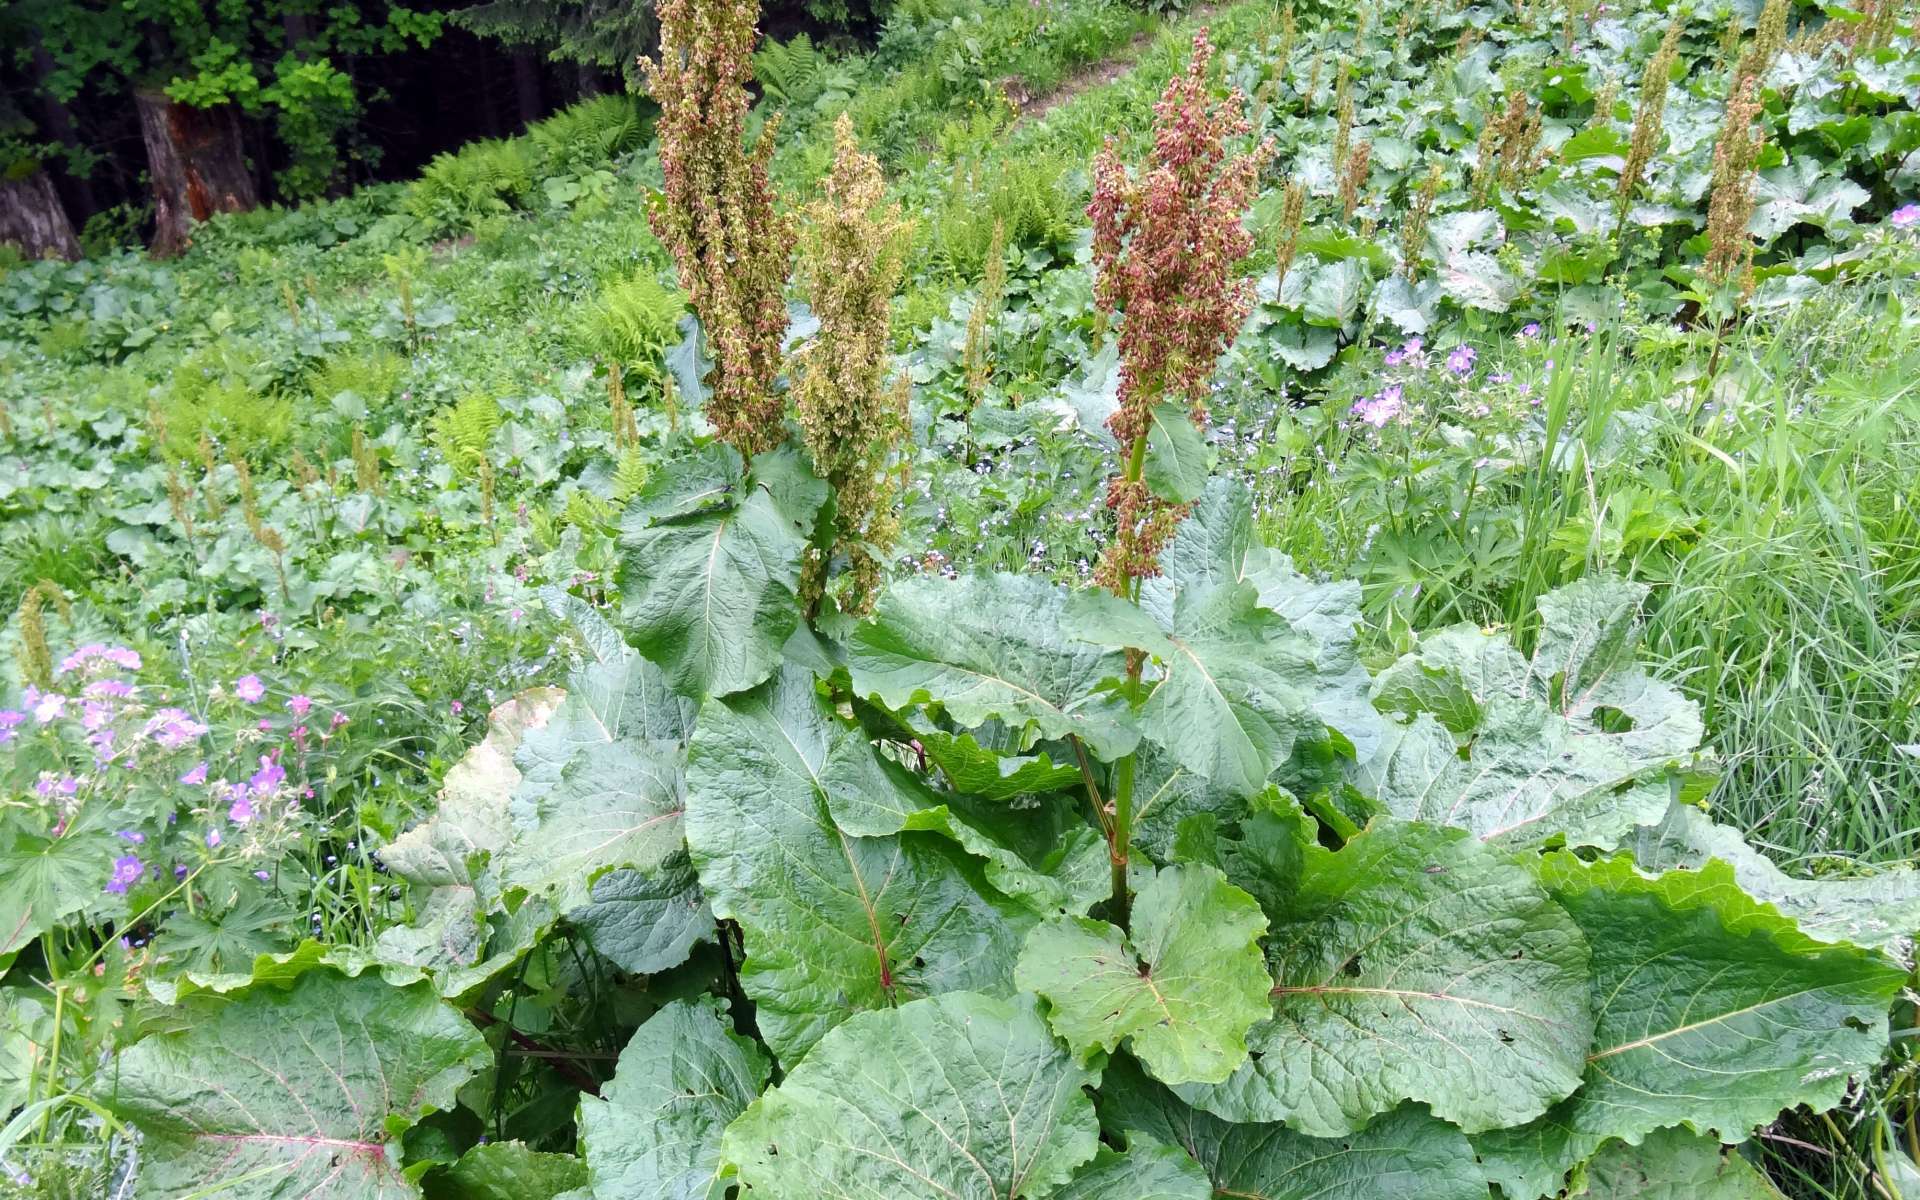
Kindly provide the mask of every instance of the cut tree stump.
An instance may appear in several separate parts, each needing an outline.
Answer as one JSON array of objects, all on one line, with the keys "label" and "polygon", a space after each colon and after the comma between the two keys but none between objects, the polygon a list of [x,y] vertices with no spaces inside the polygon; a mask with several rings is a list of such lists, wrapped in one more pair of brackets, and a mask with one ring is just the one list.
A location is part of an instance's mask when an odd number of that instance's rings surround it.
[{"label": "cut tree stump", "polygon": [[80,257],[80,249],[72,225],[46,170],[35,169],[32,173],[17,179],[0,173],[0,243],[15,245],[29,259],[56,257],[71,260]]},{"label": "cut tree stump", "polygon": [[237,112],[230,106],[204,109],[176,103],[159,91],[141,90],[135,96],[153,187],[155,231],[149,251],[157,258],[179,255],[191,241],[191,226],[221,212],[240,212],[255,208],[258,202],[254,183],[245,158]]}]

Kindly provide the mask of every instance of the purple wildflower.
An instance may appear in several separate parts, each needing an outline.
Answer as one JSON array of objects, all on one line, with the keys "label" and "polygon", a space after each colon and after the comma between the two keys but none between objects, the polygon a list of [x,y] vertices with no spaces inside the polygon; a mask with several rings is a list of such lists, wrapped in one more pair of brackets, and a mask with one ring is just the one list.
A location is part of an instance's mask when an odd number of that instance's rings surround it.
[{"label": "purple wildflower", "polygon": [[262,882],[266,882],[270,881],[271,877],[270,873],[265,870],[256,870],[253,875]]},{"label": "purple wildflower", "polygon": [[138,653],[129,648],[96,643],[90,643],[80,647],[62,660],[55,674],[63,675],[81,669],[91,662],[103,661],[130,671],[138,671],[143,663]]},{"label": "purple wildflower", "polygon": [[252,821],[257,815],[252,803],[252,798],[244,791],[238,793],[228,812],[228,819],[237,825],[244,825]]},{"label": "purple wildflower", "polygon": [[208,763],[203,759],[179,778],[179,782],[187,785],[196,786],[205,784],[208,774]]},{"label": "purple wildflower", "polygon": [[33,715],[37,723],[43,725],[47,724],[63,715],[66,709],[67,697],[57,693],[36,694],[36,698],[31,700]]},{"label": "purple wildflower", "polygon": [[1529,322],[1523,326],[1519,332],[1518,337],[1522,339],[1530,339],[1538,337],[1541,332],[1541,325],[1537,322]]},{"label": "purple wildflower", "polygon": [[248,674],[235,681],[234,690],[237,697],[247,703],[257,703],[264,698],[266,691],[265,685],[256,674]]},{"label": "purple wildflower", "polygon": [[0,710],[0,745],[4,745],[15,739],[17,735],[17,727],[25,721],[26,714],[18,710],[10,709]]},{"label": "purple wildflower", "polygon": [[221,833],[218,829],[210,829],[205,837],[206,845],[210,848],[216,848],[220,846],[223,840]]},{"label": "purple wildflower", "polygon": [[97,680],[88,684],[84,690],[86,696],[94,698],[116,698],[123,699],[131,697],[134,693],[134,687],[121,679],[108,678]]},{"label": "purple wildflower", "polygon": [[194,719],[190,713],[178,708],[170,707],[158,710],[147,722],[144,728],[145,734],[169,749],[178,749],[208,732],[208,726]]},{"label": "purple wildflower", "polygon": [[117,832],[117,836],[129,842],[137,845],[142,844],[146,841],[146,836],[142,833],[132,830],[122,830]]},{"label": "purple wildflower", "polygon": [[125,894],[130,886],[141,878],[144,872],[144,865],[136,855],[128,854],[114,859],[112,873],[104,890],[116,894]]},{"label": "purple wildflower", "polygon": [[1472,346],[1462,345],[1455,348],[1447,357],[1446,364],[1449,371],[1458,376],[1464,376],[1472,372],[1478,353]]},{"label": "purple wildflower", "polygon": [[1920,223],[1920,203],[1910,203],[1893,211],[1889,218],[1889,223],[1898,228],[1906,228]]},{"label": "purple wildflower", "polygon": [[259,758],[260,768],[248,781],[254,795],[267,796],[285,782],[286,776],[284,768],[270,757],[264,755]]},{"label": "purple wildflower", "polygon": [[1395,382],[1378,393],[1355,402],[1352,411],[1356,419],[1376,429],[1383,427],[1402,412],[1403,387]]},{"label": "purple wildflower", "polygon": [[1423,347],[1423,339],[1416,337],[1410,339],[1397,348],[1386,353],[1383,360],[1387,366],[1397,367],[1415,359],[1420,355]]},{"label": "purple wildflower", "polygon": [[287,707],[294,717],[298,719],[304,719],[308,714],[312,706],[312,699],[304,694],[295,694],[287,701]]}]

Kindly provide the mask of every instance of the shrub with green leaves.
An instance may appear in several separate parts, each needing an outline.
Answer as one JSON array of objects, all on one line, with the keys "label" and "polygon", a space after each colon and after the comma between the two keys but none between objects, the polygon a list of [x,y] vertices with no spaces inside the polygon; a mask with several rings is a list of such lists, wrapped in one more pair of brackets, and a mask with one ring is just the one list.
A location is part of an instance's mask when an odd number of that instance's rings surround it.
[{"label": "shrub with green leaves", "polygon": [[506,213],[524,203],[535,185],[538,160],[527,142],[520,139],[500,139],[472,143],[458,151],[437,155],[408,190],[405,208],[419,220],[440,229],[463,229],[481,218]]},{"label": "shrub with green leaves", "polygon": [[498,402],[486,393],[473,392],[435,414],[432,423],[432,436],[435,445],[448,462],[464,473],[473,471],[488,458],[490,443],[505,418]]},{"label": "shrub with green leaves", "polygon": [[958,278],[973,279],[980,275],[993,240],[996,224],[1004,228],[1006,244],[1051,255],[1061,254],[1072,239],[1078,224],[1073,203],[1065,191],[1060,170],[1041,161],[1014,159],[970,171],[957,177],[932,224],[931,245],[935,257]]},{"label": "shrub with green leaves", "polygon": [[582,336],[593,354],[610,362],[634,365],[657,358],[680,339],[678,325],[685,312],[685,297],[678,291],[663,284],[649,271],[604,286],[589,314]]},{"label": "shrub with green leaves", "polygon": [[642,145],[648,132],[636,97],[611,93],[582,101],[528,127],[527,136],[542,155],[546,172],[580,171],[602,166]]},{"label": "shrub with green leaves", "polygon": [[[1702,733],[1694,708],[1636,658],[1642,588],[1599,578],[1547,595],[1531,650],[1479,629],[1441,630],[1376,678],[1354,659],[1355,589],[1306,579],[1256,541],[1245,490],[1216,480],[1175,537],[1137,606],[1019,574],[897,582],[871,619],[802,652],[794,581],[825,488],[772,455],[751,465],[720,446],[651,478],[626,515],[628,598],[616,628],[569,602],[592,656],[563,690],[517,699],[450,780],[438,815],[384,852],[389,869],[440,896],[362,957],[319,947],[262,963],[209,1026],[142,1042],[126,1055],[119,1111],[153,1139],[143,1177],[204,1189],[303,1154],[309,1136],[367,1143],[353,1170],[381,1171],[380,1138],[420,1117],[400,1096],[442,1095],[473,1069],[476,1034],[433,997],[467,998],[563,923],[676,998],[639,1026],[610,1085],[580,1103],[586,1177],[597,1194],[670,1195],[689,1182],[776,1197],[1106,1196],[1251,1194],[1548,1196],[1591,1159],[1599,1173],[1704,1172],[1784,1108],[1833,1106],[1884,1051],[1920,899],[1911,875],[1873,886],[1789,881],[1680,798]],[[1144,783],[1124,907],[1110,894],[1104,801],[1125,770]],[[313,1066],[265,1079],[227,1051],[263,1022],[325,1048]],[[259,1091],[246,1109],[177,1118],[194,1096]],[[371,1026],[343,1042],[339,1014],[378,1010],[400,1041]],[[1138,692],[1118,693],[1124,645],[1146,648]],[[257,1155],[222,1153],[231,1121],[248,1122]]]}]

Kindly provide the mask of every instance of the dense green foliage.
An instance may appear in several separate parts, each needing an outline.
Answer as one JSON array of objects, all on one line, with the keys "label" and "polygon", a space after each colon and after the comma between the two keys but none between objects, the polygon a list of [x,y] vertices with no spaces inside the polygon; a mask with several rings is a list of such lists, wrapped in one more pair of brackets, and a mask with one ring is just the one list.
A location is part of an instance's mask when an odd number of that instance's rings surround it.
[{"label": "dense green foliage", "polygon": [[[768,172],[808,256],[788,291],[779,406],[744,458],[707,421],[715,350],[646,214],[664,186],[649,103],[609,97],[438,160],[416,182],[204,224],[184,259],[11,264],[0,279],[0,787],[0,1193],[38,1196],[932,1198],[1899,1196],[1920,1194],[1910,984],[1920,911],[1920,627],[1916,627],[1920,51],[1896,7],[1713,14],[1664,9],[1218,7],[1200,93],[1249,118],[1229,156],[1272,141],[1245,218],[1250,310],[1177,368],[1181,403],[1143,404],[1134,469],[1113,432],[1156,298],[1226,312],[1175,269],[1099,297],[1095,153],[1146,178],[1160,95],[1188,65],[1196,24],[1095,0],[954,5],[899,3],[870,55],[763,43],[750,138],[784,112]],[[1154,571],[1116,589],[1091,584],[1114,539],[1110,480],[1145,487],[1169,530]],[[1715,151],[1736,78],[1756,78],[1755,168],[1714,195]],[[869,616],[806,582],[862,556],[888,577]],[[856,493],[889,521],[890,554],[836,518]],[[1237,212],[1194,207],[1202,244],[1232,246]],[[1648,142],[1642,81],[1666,73],[1662,125]],[[904,431],[845,415],[904,396]]]}]

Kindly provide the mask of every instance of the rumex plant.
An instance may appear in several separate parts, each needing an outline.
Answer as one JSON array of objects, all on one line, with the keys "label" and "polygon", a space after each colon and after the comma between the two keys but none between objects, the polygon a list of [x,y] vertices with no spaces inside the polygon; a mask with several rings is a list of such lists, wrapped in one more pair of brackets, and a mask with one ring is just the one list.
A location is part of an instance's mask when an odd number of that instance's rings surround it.
[{"label": "rumex plant", "polygon": [[1619,195],[1616,237],[1623,231],[1635,192],[1662,139],[1664,114],[1672,69],[1677,56],[1679,39],[1684,30],[1684,22],[1676,17],[1669,25],[1656,51],[1645,68],[1635,108],[1629,150],[1618,180]]},{"label": "rumex plant", "polygon": [[814,310],[820,321],[820,336],[801,357],[795,391],[799,423],[815,469],[833,489],[833,542],[810,551],[800,592],[811,606],[823,595],[831,555],[845,558],[848,580],[840,607],[856,614],[872,607],[895,532],[886,472],[890,455],[905,429],[904,393],[887,383],[890,354],[889,308],[902,274],[907,226],[897,205],[883,205],[884,184],[877,161],[860,151],[844,113],[835,126],[835,159],[821,198],[809,207],[801,264]]},{"label": "rumex plant", "polygon": [[1191,447],[1198,439],[1170,429],[1183,419],[1198,427],[1206,423],[1205,388],[1215,364],[1251,304],[1251,285],[1232,274],[1253,243],[1241,220],[1269,146],[1234,154],[1229,141],[1248,130],[1239,95],[1218,101],[1211,96],[1208,72],[1213,52],[1204,32],[1197,36],[1188,71],[1172,80],[1155,107],[1154,147],[1147,166],[1135,174],[1110,143],[1094,164],[1094,195],[1088,211],[1093,222],[1097,304],[1124,317],[1118,340],[1122,362],[1119,409],[1107,422],[1126,454],[1123,472],[1108,484],[1108,506],[1115,512],[1118,533],[1100,567],[1099,582],[1118,593],[1128,593],[1136,580],[1155,573],[1157,553],[1178,520],[1180,505],[1194,498],[1192,479],[1168,480],[1176,453],[1157,455],[1156,479],[1143,482],[1150,433],[1160,429],[1170,446]]},{"label": "rumex plant", "polygon": [[1735,91],[1729,95],[1719,136],[1715,144],[1707,230],[1709,247],[1703,266],[1704,276],[1717,287],[1734,281],[1743,295],[1750,290],[1753,243],[1749,230],[1755,208],[1754,173],[1766,138],[1763,130],[1755,128],[1754,120],[1761,108],[1757,79],[1749,75],[1736,75]]},{"label": "rumex plant", "polygon": [[660,6],[661,49],[659,57],[643,64],[649,90],[662,109],[657,129],[665,189],[650,213],[655,232],[672,253],[684,287],[712,345],[715,359],[707,415],[722,438],[747,457],[782,441],[782,399],[774,389],[788,317],[783,296],[794,238],[789,219],[777,209],[768,170],[779,118],[769,120],[752,151],[744,144],[758,4],[753,0],[668,0]]}]

